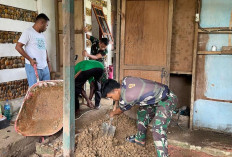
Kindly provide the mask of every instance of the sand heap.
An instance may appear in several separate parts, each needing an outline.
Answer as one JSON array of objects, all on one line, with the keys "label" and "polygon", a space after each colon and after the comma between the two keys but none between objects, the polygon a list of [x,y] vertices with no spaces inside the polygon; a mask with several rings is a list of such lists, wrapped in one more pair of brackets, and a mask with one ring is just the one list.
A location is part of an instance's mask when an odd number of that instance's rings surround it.
[{"label": "sand heap", "polygon": [[123,114],[115,117],[112,123],[112,125],[116,126],[116,133],[114,138],[105,136],[102,135],[101,125],[105,120],[101,120],[93,122],[93,123],[82,131],[77,137],[76,144],[77,144],[76,153],[76,157],[120,157],[128,156],[139,157],[152,157],[156,156],[155,149],[150,131],[147,132],[149,132],[146,143],[147,142],[145,147],[139,146],[140,145],[130,143],[125,141],[125,137],[132,135],[136,133],[136,121],[129,118],[125,115]]}]

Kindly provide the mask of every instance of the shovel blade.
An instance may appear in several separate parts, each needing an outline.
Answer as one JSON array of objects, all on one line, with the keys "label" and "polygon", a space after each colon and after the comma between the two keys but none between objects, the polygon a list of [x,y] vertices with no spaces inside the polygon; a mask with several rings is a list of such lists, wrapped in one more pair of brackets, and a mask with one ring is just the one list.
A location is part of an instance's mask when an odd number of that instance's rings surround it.
[{"label": "shovel blade", "polygon": [[109,123],[103,123],[102,126],[103,135],[110,136],[114,137],[116,128],[115,126],[109,125]]}]

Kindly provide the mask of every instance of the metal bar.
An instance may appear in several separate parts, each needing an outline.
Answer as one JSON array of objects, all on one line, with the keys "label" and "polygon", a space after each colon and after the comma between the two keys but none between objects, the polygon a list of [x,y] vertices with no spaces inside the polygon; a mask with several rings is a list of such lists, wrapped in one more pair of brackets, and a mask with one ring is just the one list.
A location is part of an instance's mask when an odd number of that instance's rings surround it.
[{"label": "metal bar", "polygon": [[74,79],[74,26],[74,0],[63,0],[62,2],[63,16],[63,68],[64,80],[63,93],[64,91],[63,100],[63,156],[66,157],[74,157],[75,135],[75,113],[74,115],[75,109],[75,93],[74,86],[75,88]]}]

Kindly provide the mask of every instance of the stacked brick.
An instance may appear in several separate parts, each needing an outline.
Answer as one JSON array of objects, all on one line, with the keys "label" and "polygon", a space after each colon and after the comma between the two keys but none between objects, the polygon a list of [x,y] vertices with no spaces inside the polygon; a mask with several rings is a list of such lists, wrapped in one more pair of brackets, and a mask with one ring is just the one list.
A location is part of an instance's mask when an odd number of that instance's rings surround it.
[{"label": "stacked brick", "polygon": [[22,33],[20,32],[5,31],[0,31],[0,43],[17,43],[17,42],[20,37]]},{"label": "stacked brick", "polygon": [[24,80],[20,80],[12,81],[8,82],[0,83],[0,101],[5,101],[7,99],[13,99],[24,96],[26,93],[28,88],[28,84],[27,79],[22,79]]},{"label": "stacked brick", "polygon": [[19,68],[25,67],[25,58],[21,56],[15,56],[11,57],[1,57],[0,60],[0,70],[4,69],[8,69]]},{"label": "stacked brick", "polygon": [[34,22],[37,15],[37,12],[24,9],[8,6],[0,4],[0,18],[6,18],[16,20],[31,22]]}]

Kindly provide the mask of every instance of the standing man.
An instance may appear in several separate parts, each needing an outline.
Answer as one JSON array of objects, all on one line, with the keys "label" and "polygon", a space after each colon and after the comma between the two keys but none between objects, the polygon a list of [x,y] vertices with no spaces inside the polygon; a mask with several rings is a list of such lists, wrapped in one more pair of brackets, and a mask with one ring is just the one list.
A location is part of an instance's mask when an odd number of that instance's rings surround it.
[{"label": "standing man", "polygon": [[[83,55],[86,57],[88,57],[92,60],[96,60],[100,62],[104,65],[104,58],[107,54],[108,52],[107,47],[109,43],[109,40],[107,38],[103,38],[100,40],[94,37],[89,35],[90,34],[86,34],[86,38],[90,40],[92,44],[90,54],[88,54],[86,50],[83,51]],[[89,32],[88,31],[87,27],[85,27],[84,30],[85,33]]]},{"label": "standing man", "polygon": [[123,113],[125,111],[130,110],[132,106],[136,105],[140,106],[137,113],[137,128],[138,130],[136,134],[126,138],[127,141],[133,143],[143,146],[145,145],[146,134],[147,128],[149,123],[154,119],[153,128],[152,126],[152,131],[154,142],[155,148],[156,146],[157,157],[168,157],[167,137],[166,132],[167,132],[167,128],[170,122],[172,117],[172,113],[175,108],[177,104],[177,97],[169,90],[168,86],[164,85],[163,84],[140,78],[132,77],[125,77],[122,82],[122,86],[114,80],[110,80],[106,81],[102,88],[102,96],[113,99],[116,103],[114,107],[114,110],[110,113],[110,117]]},{"label": "standing man", "polygon": [[[98,109],[100,106],[101,94],[100,90],[101,90],[100,82],[99,81],[103,73],[104,66],[103,65],[103,64],[97,61],[93,60],[85,60],[80,62],[75,65],[75,94],[76,112],[79,108],[79,102],[78,97],[80,93],[85,99],[86,99],[88,107]],[[89,98],[87,97],[86,92],[83,88],[83,86],[88,79],[90,78],[92,77],[94,78],[93,83],[95,87],[95,106],[93,106],[93,105]]]},{"label": "standing man", "polygon": [[[40,81],[46,80],[50,80],[50,75],[51,67],[49,63],[48,54],[47,54],[45,37],[43,33],[44,32],[46,31],[49,21],[49,19],[45,14],[41,13],[36,17],[35,24],[22,33],[22,34],[15,47],[18,52],[26,59],[25,64],[25,68],[29,85],[29,87],[36,83],[36,77],[35,72],[33,67],[35,63],[37,65],[37,69]],[[25,46],[25,50],[24,51],[23,46]],[[35,58],[36,60],[33,59]]]}]

